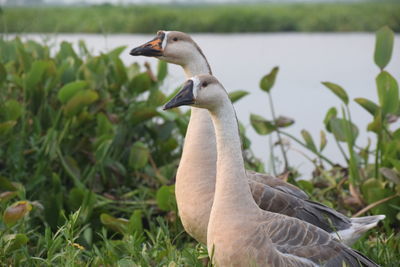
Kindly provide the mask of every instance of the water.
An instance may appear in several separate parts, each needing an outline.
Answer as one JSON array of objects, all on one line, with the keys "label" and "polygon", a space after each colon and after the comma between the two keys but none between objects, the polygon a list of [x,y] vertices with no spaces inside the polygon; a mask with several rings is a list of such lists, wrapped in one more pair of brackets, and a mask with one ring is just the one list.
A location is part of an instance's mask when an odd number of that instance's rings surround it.
[{"label": "water", "polygon": [[[241,89],[252,93],[235,104],[238,117],[247,127],[248,136],[252,142],[252,148],[256,155],[266,163],[269,163],[269,137],[256,135],[249,122],[250,113],[258,114],[271,119],[267,95],[258,88],[259,80],[275,66],[279,66],[280,70],[272,93],[277,114],[294,118],[296,123],[286,131],[301,139],[300,131],[305,128],[311,133],[315,141],[319,146],[319,131],[324,128],[322,122],[329,107],[334,106],[340,111],[341,101],[320,83],[323,81],[329,81],[339,84],[348,92],[350,98],[363,97],[377,102],[375,78],[379,71],[373,62],[373,55],[375,40],[374,34],[362,33],[279,33],[275,34],[192,34],[193,38],[199,45],[208,59],[214,74],[228,91]],[[138,61],[142,63],[147,61],[156,66],[157,60],[152,58],[132,57],[128,54],[130,49],[151,39],[154,35],[87,35],[74,34],[52,36],[49,42],[58,42],[65,40],[75,43],[81,39],[85,40],[89,48],[94,52],[107,51],[122,45],[129,46],[122,56],[123,61],[128,64]],[[358,145],[365,146],[369,137],[374,139],[374,135],[366,132],[366,126],[372,120],[371,115],[352,100],[350,106],[353,121],[357,124],[361,133],[357,140]],[[298,168],[305,178],[309,177],[313,166],[298,150],[305,151],[292,141],[289,156],[290,164]],[[397,35],[391,62],[386,69],[399,81],[400,79],[400,35]],[[184,81],[185,77],[180,67],[169,64],[170,76],[167,81],[167,86],[171,90]],[[343,159],[332,138],[329,138],[324,154],[335,162],[343,163]],[[36,34],[24,37],[39,40],[49,37]],[[393,127],[400,127],[398,121]],[[305,154],[312,157],[310,153]]]}]

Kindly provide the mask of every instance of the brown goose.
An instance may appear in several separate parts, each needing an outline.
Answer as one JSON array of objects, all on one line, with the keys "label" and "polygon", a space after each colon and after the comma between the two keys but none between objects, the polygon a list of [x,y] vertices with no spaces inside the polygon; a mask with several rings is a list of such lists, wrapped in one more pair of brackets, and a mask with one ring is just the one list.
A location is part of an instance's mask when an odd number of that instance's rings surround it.
[{"label": "brown goose", "polygon": [[[207,241],[208,250],[214,264],[219,267],[230,266],[345,266],[378,266],[374,262],[343,244],[321,229],[299,219],[263,210],[256,204],[251,193],[241,151],[241,146],[237,121],[234,109],[225,90],[213,75],[204,74],[196,76],[187,81],[184,88],[163,108],[167,109],[183,105],[189,105],[199,108],[203,108],[209,111],[215,130],[217,147],[216,182],[214,199],[208,226]],[[203,145],[208,146],[206,139],[202,138]],[[196,167],[201,169],[202,165]]]},{"label": "brown goose", "polygon": [[[181,219],[186,231],[199,242],[206,243],[207,229],[215,188],[216,166],[217,155],[216,150],[216,142],[214,128],[209,114],[207,110],[191,107],[191,115],[185,139],[181,161],[176,175],[176,198]],[[301,219],[315,225],[341,239],[345,243],[350,244],[360,237],[367,230],[375,226],[384,216],[373,216],[361,218],[349,218],[323,205],[308,200],[307,194],[298,188],[277,178],[247,170],[246,172],[254,198],[261,208]],[[211,73],[211,69],[202,51],[189,35],[175,31],[159,31],[154,39],[138,47],[131,50],[130,54],[136,56],[140,55],[153,57],[182,66],[188,78],[198,74]],[[202,142],[207,139],[207,146]]]}]

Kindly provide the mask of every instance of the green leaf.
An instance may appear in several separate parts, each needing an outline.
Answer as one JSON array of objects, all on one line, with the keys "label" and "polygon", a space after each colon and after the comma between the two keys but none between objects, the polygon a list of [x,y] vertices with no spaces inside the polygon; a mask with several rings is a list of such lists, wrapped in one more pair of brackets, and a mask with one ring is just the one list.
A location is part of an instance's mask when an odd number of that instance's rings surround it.
[{"label": "green leaf", "polygon": [[160,83],[162,81],[166,78],[168,71],[167,64],[168,63],[162,60],[159,60],[158,64],[157,73],[157,79]]},{"label": "green leaf", "polygon": [[8,179],[2,176],[0,176],[0,190],[3,191],[16,191],[17,189],[17,187],[12,184]]},{"label": "green leaf", "polygon": [[8,134],[11,130],[16,124],[18,122],[14,121],[5,121],[7,122],[0,123],[0,136]]},{"label": "green leaf", "polygon": [[383,71],[376,77],[376,82],[378,90],[378,96],[380,104],[382,108],[382,115],[385,116],[389,113],[394,113],[398,110],[399,104],[399,91],[397,82],[387,71]]},{"label": "green leaf", "polygon": [[30,212],[32,208],[32,205],[27,201],[19,201],[17,202],[16,202],[10,206],[4,211],[3,218],[4,223],[10,226],[14,225],[16,223]]},{"label": "green leaf", "polygon": [[140,142],[137,142],[132,145],[130,152],[129,159],[129,166],[134,169],[139,169],[145,167],[148,161],[150,153],[148,148],[144,143]]},{"label": "green leaf", "polygon": [[265,119],[261,116],[255,114],[251,114],[250,116],[250,120],[251,124],[256,132],[261,135],[266,135],[276,130],[277,129],[273,122],[269,121]]},{"label": "green leaf", "polygon": [[327,144],[327,140],[325,132],[322,129],[320,132],[320,152],[322,152],[323,151]]},{"label": "green leaf", "polygon": [[129,220],[128,231],[131,234],[135,232],[140,233],[144,232],[143,231],[142,216],[142,211],[140,210],[135,210],[133,214],[131,216]]},{"label": "green leaf", "polygon": [[71,82],[63,86],[59,91],[57,96],[61,103],[62,102],[64,104],[68,102],[74,95],[85,88],[89,87],[88,86],[88,83],[85,81],[73,81],[75,82]]},{"label": "green leaf", "polygon": [[4,68],[3,64],[0,63],[0,84],[1,84],[6,81],[7,77],[7,73],[5,67]]},{"label": "green leaf", "polygon": [[336,84],[328,82],[322,82],[322,84],[326,86],[329,89],[337,96],[348,106],[349,100],[348,96],[345,90],[340,86]]},{"label": "green leaf", "polygon": [[29,240],[29,239],[25,234],[21,234],[19,233],[17,234],[13,234],[5,235],[3,238],[6,244],[4,248],[6,255],[13,252],[13,251],[17,250],[26,245]]},{"label": "green leaf", "polygon": [[17,101],[13,99],[9,99],[11,100],[6,101],[4,105],[5,111],[4,109],[6,120],[17,121],[21,116],[23,112],[23,106]]},{"label": "green leaf", "polygon": [[119,57],[122,52],[126,49],[126,46],[120,46],[116,48],[109,52],[108,53],[109,56],[115,57]]},{"label": "green leaf", "polygon": [[337,114],[337,111],[335,107],[331,107],[326,114],[323,122],[324,122],[326,128],[328,132],[331,132],[331,128],[330,123],[331,119],[336,118]]},{"label": "green leaf", "polygon": [[108,228],[116,232],[122,233],[123,234],[127,233],[127,229],[129,224],[129,221],[125,219],[121,218],[116,218],[108,214],[104,213],[103,212],[100,216],[100,220],[102,224],[106,226]]},{"label": "green leaf", "polygon": [[271,72],[263,77],[260,82],[260,87],[263,91],[267,92],[271,92],[270,91],[274,84],[276,79],[277,74],[279,70],[279,67],[274,67]]},{"label": "green leaf", "polygon": [[140,123],[150,119],[158,115],[158,114],[157,110],[153,107],[141,107],[138,105],[137,105],[134,112],[130,114],[130,123],[131,121],[132,125],[136,125]]},{"label": "green leaf", "polygon": [[[334,118],[330,120],[330,125],[332,132],[337,140],[342,142],[346,142],[352,140],[352,142],[354,142],[358,135],[358,129],[355,125],[344,119]],[[347,131],[347,127],[350,127],[352,137],[351,135],[350,137]]]},{"label": "green leaf", "polygon": [[156,199],[158,207],[162,210],[167,211],[174,210],[176,206],[175,193],[175,187],[174,185],[168,186],[164,185],[160,188],[159,188],[156,194]]},{"label": "green leaf", "polygon": [[98,99],[98,95],[96,91],[92,90],[84,90],[77,93],[69,100],[65,106],[64,111],[64,113],[68,116],[73,116],[77,114],[85,107],[91,104],[97,100]]},{"label": "green leaf", "polygon": [[370,123],[368,124],[367,129],[368,131],[372,131],[376,133],[377,133],[381,132],[383,128],[382,127],[382,112],[379,108],[378,110],[375,116],[374,115],[374,120]]},{"label": "green leaf", "polygon": [[375,116],[377,111],[379,108],[379,106],[373,102],[367,99],[363,98],[355,98],[354,101],[360,105],[372,115]]},{"label": "green leaf", "polygon": [[151,78],[147,72],[144,72],[134,76],[129,85],[129,90],[134,94],[139,94],[146,91],[150,89],[152,85],[152,81]]},{"label": "green leaf", "polygon": [[311,135],[307,130],[303,129],[301,132],[301,134],[306,144],[307,148],[308,148],[313,151],[317,151],[317,149]]},{"label": "green leaf", "polygon": [[32,65],[30,71],[29,71],[25,80],[25,85],[27,89],[31,89],[34,87],[41,81],[46,69],[48,65],[49,64],[45,61],[35,61]]},{"label": "green leaf", "polygon": [[236,90],[238,91],[234,91],[230,93],[229,92],[229,97],[232,103],[235,103],[236,102],[245,96],[249,94],[248,92],[241,90]]},{"label": "green leaf", "polygon": [[304,190],[311,195],[314,193],[314,187],[313,183],[309,182],[311,181],[303,180],[300,180],[296,181],[297,185],[302,189]]},{"label": "green leaf", "polygon": [[393,48],[394,38],[394,34],[392,30],[387,26],[384,26],[376,32],[376,36],[375,51],[374,56],[375,64],[382,70],[386,67],[389,62],[391,58]]},{"label": "green leaf", "polygon": [[274,123],[277,127],[281,128],[285,128],[290,126],[294,124],[294,119],[283,116],[279,116],[275,121],[275,123]]}]

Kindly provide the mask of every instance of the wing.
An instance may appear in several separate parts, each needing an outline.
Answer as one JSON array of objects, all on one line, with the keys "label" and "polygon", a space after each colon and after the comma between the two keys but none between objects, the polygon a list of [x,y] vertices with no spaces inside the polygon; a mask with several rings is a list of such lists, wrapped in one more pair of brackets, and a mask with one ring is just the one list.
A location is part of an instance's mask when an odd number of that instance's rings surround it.
[{"label": "wing", "polygon": [[314,225],[330,233],[346,229],[351,227],[351,220],[342,214],[330,208],[318,203],[298,198],[292,195],[273,188],[267,185],[252,181],[250,181],[249,184],[255,201],[261,209],[272,212],[286,215],[290,217],[294,217]]},{"label": "wing", "polygon": [[347,266],[379,266],[367,258],[367,257],[339,242],[326,232],[310,224],[301,221],[295,218],[290,218],[283,215],[264,212],[264,223],[260,223],[257,230],[255,232],[270,239],[277,252],[278,257],[282,261],[286,261],[290,263],[296,260],[305,265],[310,261],[316,265],[333,266]]},{"label": "wing", "polygon": [[303,191],[297,187],[288,183],[287,183],[276,177],[271,176],[266,174],[263,174],[248,170],[246,170],[247,178],[248,176],[249,180],[254,181],[268,185],[271,187],[281,191],[292,195],[302,199],[309,199],[308,195]]}]

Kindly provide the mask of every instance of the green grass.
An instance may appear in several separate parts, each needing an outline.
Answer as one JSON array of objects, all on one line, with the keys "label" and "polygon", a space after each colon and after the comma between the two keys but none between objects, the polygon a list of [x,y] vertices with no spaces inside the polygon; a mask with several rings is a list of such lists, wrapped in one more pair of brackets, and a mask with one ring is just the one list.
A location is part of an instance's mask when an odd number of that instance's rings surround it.
[{"label": "green grass", "polygon": [[268,32],[291,31],[375,31],[383,25],[388,25],[395,31],[400,31],[400,4],[394,2],[372,3],[325,4],[318,3],[310,4],[269,4],[233,5],[213,5],[197,6],[173,5],[129,6],[125,7],[108,5],[85,7],[55,7],[17,8],[5,7],[0,14],[0,32],[20,33],[27,32],[46,32],[50,33],[61,32],[106,33],[153,33],[160,29],[177,30],[188,32]]}]

